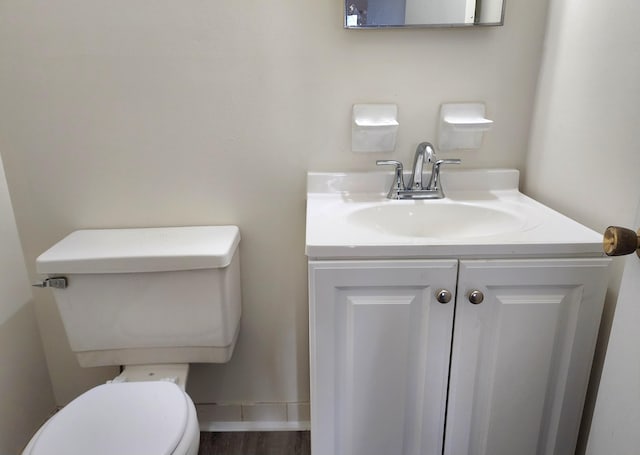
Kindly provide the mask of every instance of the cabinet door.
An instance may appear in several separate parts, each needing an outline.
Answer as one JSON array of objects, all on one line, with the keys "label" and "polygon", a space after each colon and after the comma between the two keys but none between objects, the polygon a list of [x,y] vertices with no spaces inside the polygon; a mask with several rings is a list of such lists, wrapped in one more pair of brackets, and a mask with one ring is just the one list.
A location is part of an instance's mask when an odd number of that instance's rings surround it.
[{"label": "cabinet door", "polygon": [[[606,287],[608,259],[551,260],[461,261],[451,366],[451,376],[444,455],[565,455],[574,453]],[[471,304],[467,295],[476,289],[484,293],[484,300],[478,304]]]},{"label": "cabinet door", "polygon": [[[457,267],[456,260],[408,261],[326,261],[310,262],[310,317],[312,454],[317,455],[441,455],[442,451],[448,370],[449,365]],[[436,301],[436,293],[440,288],[450,291],[454,297],[448,304]]]}]

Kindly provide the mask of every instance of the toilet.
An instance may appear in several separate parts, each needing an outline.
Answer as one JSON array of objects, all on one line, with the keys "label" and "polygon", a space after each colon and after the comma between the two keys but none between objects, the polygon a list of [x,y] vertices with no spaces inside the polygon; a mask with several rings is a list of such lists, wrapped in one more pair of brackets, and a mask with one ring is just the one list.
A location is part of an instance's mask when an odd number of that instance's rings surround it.
[{"label": "toilet", "polygon": [[187,227],[121,229],[96,229],[75,231],[38,257],[36,264],[37,273],[48,276],[39,286],[52,289],[71,347],[82,367],[118,365],[123,369],[117,377],[82,394],[45,422],[28,443],[22,455],[122,455],[196,455],[199,447],[199,428],[194,403],[185,391],[190,363],[221,363],[230,360],[237,340],[241,313],[240,270],[238,248],[241,234],[236,226],[193,226]]}]

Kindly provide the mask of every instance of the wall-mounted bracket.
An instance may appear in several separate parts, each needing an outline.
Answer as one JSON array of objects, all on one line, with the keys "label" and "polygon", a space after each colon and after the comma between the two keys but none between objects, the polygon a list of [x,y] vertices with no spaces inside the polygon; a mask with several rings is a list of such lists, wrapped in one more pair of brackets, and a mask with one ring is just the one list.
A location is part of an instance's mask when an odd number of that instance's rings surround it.
[{"label": "wall-mounted bracket", "polygon": [[352,125],[352,152],[390,152],[394,150],[399,124],[397,120],[398,110],[397,105],[393,104],[357,104],[353,106]]},{"label": "wall-mounted bracket", "polygon": [[494,121],[485,118],[485,105],[482,103],[456,103],[454,104],[445,104],[441,105],[439,132],[439,150],[479,149],[482,143],[483,133],[490,130]]}]

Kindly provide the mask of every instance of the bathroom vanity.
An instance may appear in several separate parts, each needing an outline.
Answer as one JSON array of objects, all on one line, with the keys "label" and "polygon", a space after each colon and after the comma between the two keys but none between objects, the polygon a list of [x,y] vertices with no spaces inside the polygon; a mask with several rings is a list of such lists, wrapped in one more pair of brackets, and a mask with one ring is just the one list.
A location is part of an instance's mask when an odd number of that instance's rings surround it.
[{"label": "bathroom vanity", "polygon": [[447,199],[420,201],[393,201],[385,198],[391,177],[390,173],[314,174],[308,175],[307,226],[307,253],[309,260],[312,455],[387,455],[391,454],[456,455],[570,454],[574,452],[606,288],[609,259],[603,257],[600,235],[518,192],[518,172],[513,170],[450,171],[442,175]]}]

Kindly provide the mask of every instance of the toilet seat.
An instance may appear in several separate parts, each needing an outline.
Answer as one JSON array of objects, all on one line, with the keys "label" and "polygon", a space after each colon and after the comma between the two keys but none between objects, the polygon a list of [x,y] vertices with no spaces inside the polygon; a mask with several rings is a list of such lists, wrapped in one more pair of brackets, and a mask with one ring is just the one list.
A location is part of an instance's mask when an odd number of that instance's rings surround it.
[{"label": "toilet seat", "polygon": [[195,452],[198,445],[198,432],[193,403],[183,390],[174,383],[158,381],[105,384],[94,388],[77,398],[49,420],[33,438],[24,454],[35,455],[54,455],[63,453],[67,455],[102,455],[131,454],[180,455]]}]

